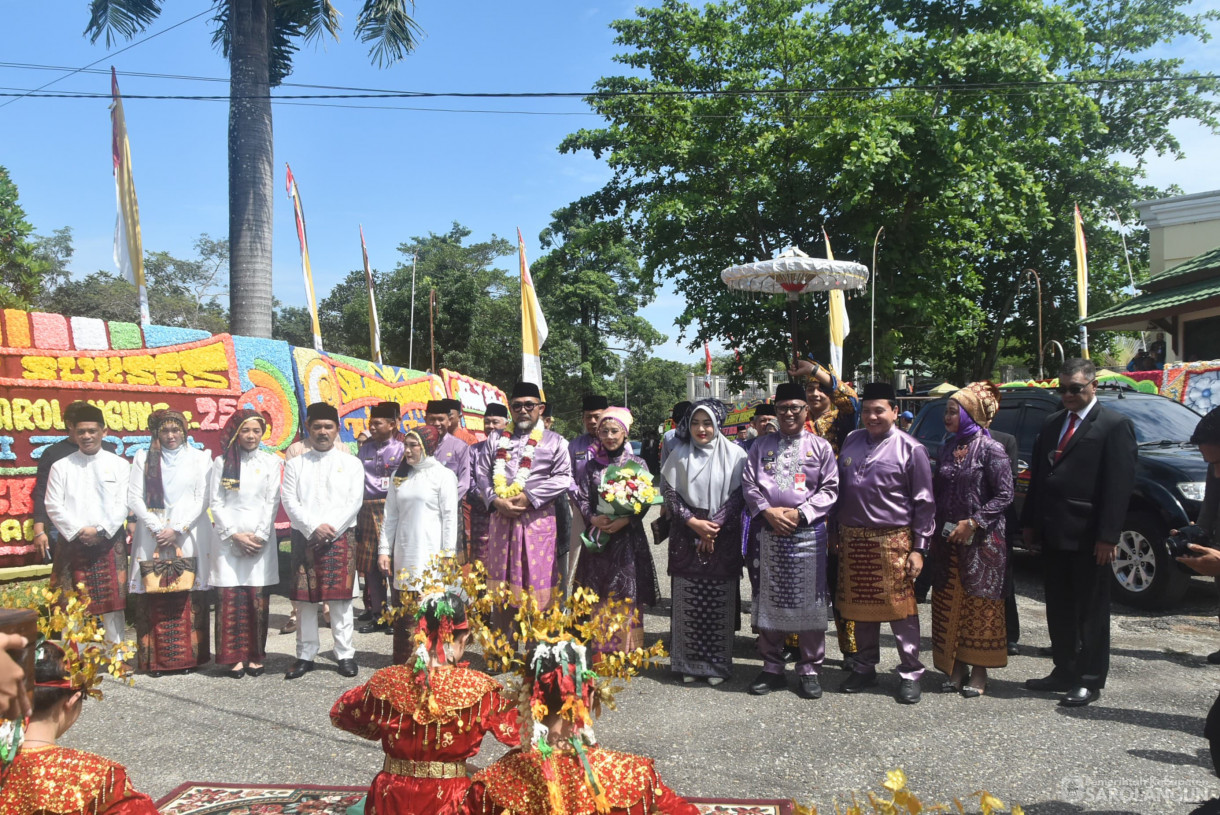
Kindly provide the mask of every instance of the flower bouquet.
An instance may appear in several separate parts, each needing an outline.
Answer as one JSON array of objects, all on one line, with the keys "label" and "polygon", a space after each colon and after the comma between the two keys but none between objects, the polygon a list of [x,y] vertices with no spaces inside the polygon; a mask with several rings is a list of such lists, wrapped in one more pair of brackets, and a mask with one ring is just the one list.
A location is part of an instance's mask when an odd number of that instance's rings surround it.
[{"label": "flower bouquet", "polygon": [[[634,463],[611,465],[602,474],[596,513],[616,520],[643,514],[647,506],[663,503],[660,493],[653,485],[653,477],[644,466]],[[586,548],[593,552],[602,552],[611,536],[599,528],[592,527],[580,536]]]}]

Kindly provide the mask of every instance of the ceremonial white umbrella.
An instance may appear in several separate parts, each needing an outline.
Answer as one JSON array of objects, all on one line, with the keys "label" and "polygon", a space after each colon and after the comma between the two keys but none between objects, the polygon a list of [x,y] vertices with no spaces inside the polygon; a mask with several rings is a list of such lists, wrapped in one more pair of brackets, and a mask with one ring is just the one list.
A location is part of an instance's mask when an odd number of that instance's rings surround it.
[{"label": "ceremonial white umbrella", "polygon": [[[784,294],[790,304],[797,302],[802,294],[818,291],[861,289],[868,284],[869,268],[857,262],[810,257],[796,247],[791,247],[775,258],[726,268],[721,273],[722,280],[731,288],[760,295]],[[799,361],[799,346],[797,342],[797,310],[789,304],[794,360]]]}]

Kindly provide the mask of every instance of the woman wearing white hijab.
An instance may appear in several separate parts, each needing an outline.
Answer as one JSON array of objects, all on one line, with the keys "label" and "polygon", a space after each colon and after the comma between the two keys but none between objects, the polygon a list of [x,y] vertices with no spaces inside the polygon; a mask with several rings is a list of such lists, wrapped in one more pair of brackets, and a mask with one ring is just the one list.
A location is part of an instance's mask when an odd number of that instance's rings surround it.
[{"label": "woman wearing white hijab", "polygon": [[739,624],[738,584],[743,563],[741,543],[742,473],[747,456],[741,447],[729,441],[719,431],[727,413],[719,400],[707,399],[696,403],[677,427],[678,442],[662,467],[665,502],[673,521],[669,538],[669,570],[672,586],[672,628],[671,667],[689,683],[703,676],[715,686],[731,675],[733,638]]}]

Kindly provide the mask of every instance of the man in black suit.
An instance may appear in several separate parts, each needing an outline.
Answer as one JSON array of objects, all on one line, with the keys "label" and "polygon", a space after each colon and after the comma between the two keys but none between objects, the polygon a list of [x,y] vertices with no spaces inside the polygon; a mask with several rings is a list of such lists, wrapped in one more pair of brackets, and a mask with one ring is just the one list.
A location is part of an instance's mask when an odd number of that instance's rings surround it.
[{"label": "man in black suit", "polygon": [[1060,703],[1070,707],[1087,705],[1099,698],[1109,668],[1111,565],[1133,487],[1137,448],[1132,422],[1118,412],[1105,409],[1096,401],[1096,367],[1086,359],[1067,359],[1059,374],[1059,390],[1065,408],[1052,414],[1044,424],[1035,443],[1029,489],[1021,517],[1026,546],[1041,546],[1045,570],[1045,602],[1055,670],[1045,678],[1027,680],[1026,687],[1034,691],[1066,692]]},{"label": "man in black suit", "polygon": [[[1020,636],[1019,614],[1016,601],[1013,565],[1013,542],[1019,526],[1014,503],[1009,504],[1005,512],[1007,554],[1004,591],[1007,650],[1008,655],[1015,655],[1019,653],[1017,644]],[[1006,432],[990,429],[991,437],[1003,445],[1010,461],[1014,490],[1019,474],[1019,457],[1018,444],[1015,436]]]}]

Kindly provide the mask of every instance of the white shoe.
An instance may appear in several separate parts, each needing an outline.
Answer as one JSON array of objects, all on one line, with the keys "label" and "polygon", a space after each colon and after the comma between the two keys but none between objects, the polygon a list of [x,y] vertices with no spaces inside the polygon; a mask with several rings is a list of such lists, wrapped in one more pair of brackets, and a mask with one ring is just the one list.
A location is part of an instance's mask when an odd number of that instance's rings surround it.
[{"label": "white shoe", "polygon": [[723,683],[725,679],[717,676],[707,677],[707,681],[710,686],[717,686]]},{"label": "white shoe", "polygon": [[684,684],[690,684],[696,682],[696,677],[691,675],[683,675],[683,680],[682,680]]}]

